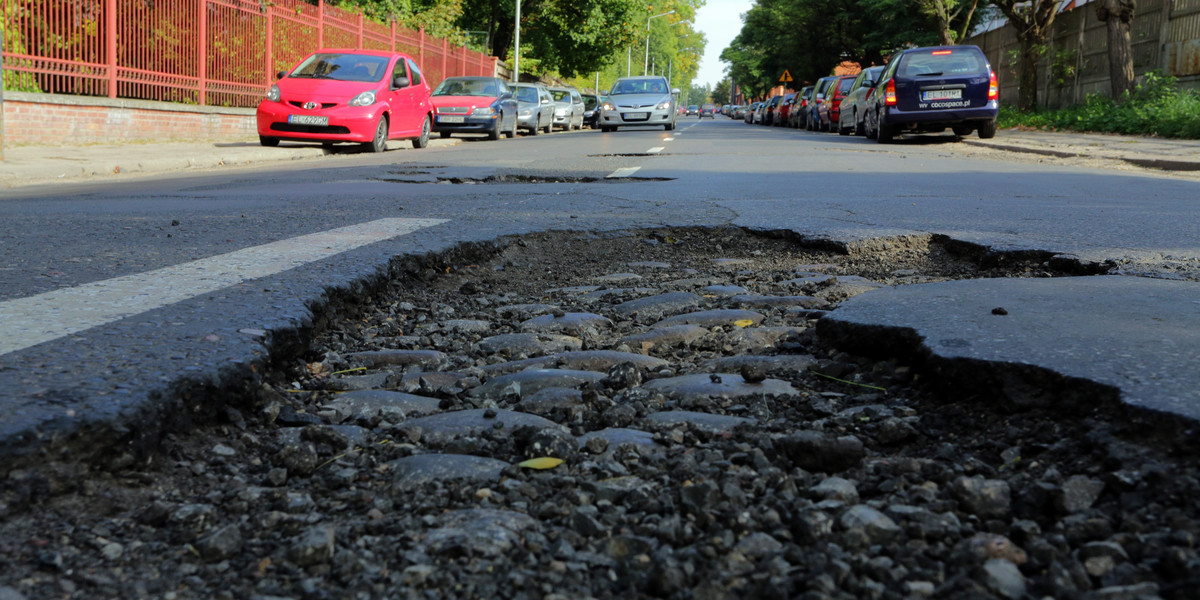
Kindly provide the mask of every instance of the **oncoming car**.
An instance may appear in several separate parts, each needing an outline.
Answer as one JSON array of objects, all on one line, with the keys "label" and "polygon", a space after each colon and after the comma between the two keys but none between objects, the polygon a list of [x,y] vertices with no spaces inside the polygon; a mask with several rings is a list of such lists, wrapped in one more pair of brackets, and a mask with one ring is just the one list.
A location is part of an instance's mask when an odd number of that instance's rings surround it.
[{"label": "oncoming car", "polygon": [[670,88],[666,78],[661,76],[621,77],[613,85],[601,110],[600,125],[601,130],[607,132],[616,130],[621,126],[649,125],[662,126],[668,131],[675,129],[677,116],[676,99],[679,90]]},{"label": "oncoming car", "polygon": [[949,127],[958,137],[977,131],[980,138],[993,138],[997,130],[998,100],[998,80],[984,53],[975,45],[912,48],[899,52],[889,61],[867,103],[866,136],[885,143],[901,132],[940,132]]},{"label": "oncoming car", "polygon": [[342,142],[359,143],[372,152],[383,152],[390,139],[410,139],[415,147],[424,148],[428,142],[432,118],[429,86],[413,59],[406,54],[368,50],[321,49],[308,56],[290,71],[281,72],[256,110],[256,121],[260,144],[270,147],[277,146],[281,140],[319,142],[327,145]]}]

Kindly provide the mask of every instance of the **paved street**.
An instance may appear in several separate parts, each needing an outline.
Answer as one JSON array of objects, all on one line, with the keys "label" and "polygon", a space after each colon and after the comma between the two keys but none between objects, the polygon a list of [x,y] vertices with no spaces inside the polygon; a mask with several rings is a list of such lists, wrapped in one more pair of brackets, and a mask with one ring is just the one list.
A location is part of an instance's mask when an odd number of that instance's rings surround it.
[{"label": "paved street", "polygon": [[[0,452],[21,456],[58,437],[107,431],[172,408],[182,396],[251,382],[251,364],[265,359],[264,332],[276,332],[265,348],[274,348],[310,326],[312,305],[335,304],[398,257],[551,229],[603,231],[671,226],[739,226],[755,230],[788,231],[807,243],[829,247],[868,247],[879,238],[948,239],[978,246],[981,251],[1031,253],[1078,271],[1160,275],[1196,281],[1200,234],[1194,215],[1200,184],[1186,174],[1075,166],[926,135],[883,146],[866,140],[718,121],[684,121],[679,131],[580,132],[493,142],[468,139],[419,151],[400,144],[382,156],[339,151],[336,156],[197,172],[176,172],[131,179],[89,177],[74,182],[16,187],[0,194],[0,238],[9,249],[0,267],[4,352],[0,398],[6,417],[0,427]],[[297,257],[290,241],[387,222],[399,227],[325,253]],[[1163,403],[1195,403],[1194,365],[1186,361],[1171,373],[1191,395]],[[280,267],[266,271],[243,270],[269,254]],[[318,149],[285,144],[280,153],[320,153]],[[1193,339],[1175,353],[1186,357]],[[1154,313],[1153,301],[1140,308]]]}]

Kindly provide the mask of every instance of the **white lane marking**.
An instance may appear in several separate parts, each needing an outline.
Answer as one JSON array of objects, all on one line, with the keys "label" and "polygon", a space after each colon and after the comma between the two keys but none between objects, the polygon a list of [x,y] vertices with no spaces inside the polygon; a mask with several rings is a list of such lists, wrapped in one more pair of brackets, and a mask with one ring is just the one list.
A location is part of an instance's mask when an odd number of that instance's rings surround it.
[{"label": "white lane marking", "polygon": [[363,246],[443,223],[444,219],[388,218],[292,238],[147,272],[62,289],[22,298],[0,302],[0,355],[16,351],[250,280],[271,275]]},{"label": "white lane marking", "polygon": [[605,178],[619,178],[628,177],[632,175],[638,171],[642,167],[627,167],[623,168],[619,168]]},{"label": "white lane marking", "polygon": [[672,141],[676,138],[672,137],[667,137],[662,141],[667,142]]},{"label": "white lane marking", "polygon": [[662,147],[654,147],[647,150],[648,155],[649,154],[656,154],[661,152],[666,148]]}]

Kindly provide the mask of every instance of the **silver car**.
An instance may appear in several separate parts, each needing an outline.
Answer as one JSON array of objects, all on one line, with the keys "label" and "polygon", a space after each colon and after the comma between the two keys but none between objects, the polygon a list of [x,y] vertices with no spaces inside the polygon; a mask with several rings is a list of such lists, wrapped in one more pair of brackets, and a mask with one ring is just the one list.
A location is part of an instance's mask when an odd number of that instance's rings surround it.
[{"label": "silver car", "polygon": [[575,88],[559,87],[550,87],[549,91],[554,101],[554,126],[568,131],[583,128],[585,110],[582,95]]},{"label": "silver car", "polygon": [[676,110],[678,89],[671,89],[666,78],[660,76],[620,77],[612,87],[602,108],[600,120],[600,127],[603,132],[614,131],[620,126],[649,125],[662,126],[669,131],[675,129],[677,114]]},{"label": "silver car", "polygon": [[552,97],[546,86],[539,83],[518,83],[513,85],[515,96],[518,102],[518,127],[528,131],[530,135],[536,135],[540,132],[551,133],[554,122],[554,111],[555,105]]}]

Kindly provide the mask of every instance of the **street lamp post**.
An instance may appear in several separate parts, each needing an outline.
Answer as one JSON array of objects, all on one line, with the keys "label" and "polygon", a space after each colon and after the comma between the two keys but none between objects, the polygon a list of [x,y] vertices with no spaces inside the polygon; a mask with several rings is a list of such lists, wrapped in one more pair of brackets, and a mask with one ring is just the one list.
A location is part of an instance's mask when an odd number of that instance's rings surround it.
[{"label": "street lamp post", "polygon": [[645,55],[643,73],[644,75],[648,74],[649,60],[648,56],[650,35],[650,22],[652,19],[674,14],[676,10],[672,10],[661,14],[650,16],[647,18]]},{"label": "street lamp post", "polygon": [[521,0],[516,0],[515,23],[515,41],[513,79],[514,82],[519,82],[519,68],[520,46],[520,31],[521,9]]}]

